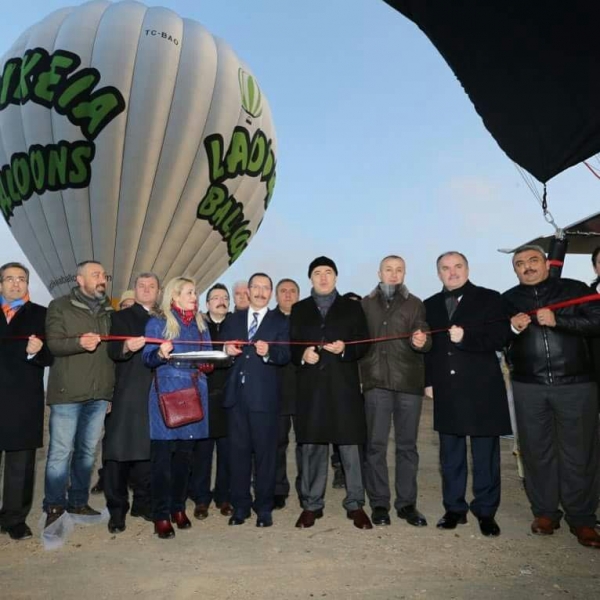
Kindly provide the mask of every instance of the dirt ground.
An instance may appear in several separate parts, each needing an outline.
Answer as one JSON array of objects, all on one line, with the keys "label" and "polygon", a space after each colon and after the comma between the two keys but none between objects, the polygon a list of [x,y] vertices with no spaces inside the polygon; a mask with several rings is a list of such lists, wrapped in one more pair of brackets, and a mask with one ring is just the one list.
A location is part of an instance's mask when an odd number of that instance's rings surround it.
[{"label": "dirt ground", "polygon": [[[529,532],[530,512],[517,473],[511,441],[502,439],[503,499],[497,518],[503,533],[498,539],[483,538],[474,517],[454,531],[438,531],[434,525],[442,513],[437,436],[432,430],[432,405],[425,403],[420,435],[419,507],[429,520],[429,527],[415,528],[394,517],[391,526],[365,531],[355,529],[342,510],[343,491],[327,488],[325,516],[312,529],[298,530],[293,526],[300,510],[296,501],[290,501],[284,510],[275,512],[273,528],[257,530],[252,519],[242,526],[227,527],[227,519],[214,510],[206,521],[195,521],[191,530],[178,531],[175,540],[158,540],[152,533],[152,524],[129,517],[126,532],[111,536],[104,525],[78,526],[62,549],[51,551],[43,550],[38,526],[43,489],[44,451],[39,451],[35,507],[29,519],[35,538],[17,543],[4,536],[0,536],[0,596],[1,600],[133,598],[182,600],[195,598],[228,599],[378,599],[564,598],[600,598],[600,551],[581,547],[565,526],[548,539],[534,536]],[[99,509],[103,507],[103,497],[92,496],[90,504]],[[389,464],[393,464],[393,446],[389,445]],[[290,471],[294,469],[289,451]]]}]

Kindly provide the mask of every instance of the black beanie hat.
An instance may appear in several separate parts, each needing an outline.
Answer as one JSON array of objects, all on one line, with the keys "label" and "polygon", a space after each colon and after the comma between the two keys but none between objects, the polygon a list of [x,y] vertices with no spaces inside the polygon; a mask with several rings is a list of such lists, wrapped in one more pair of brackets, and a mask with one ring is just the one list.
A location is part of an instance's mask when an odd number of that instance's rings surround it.
[{"label": "black beanie hat", "polygon": [[316,258],[310,263],[308,271],[308,276],[310,280],[310,278],[314,269],[320,266],[325,266],[329,267],[334,271],[336,276],[338,275],[338,271],[336,265],[333,260],[329,258],[324,256],[319,256],[321,257]]}]

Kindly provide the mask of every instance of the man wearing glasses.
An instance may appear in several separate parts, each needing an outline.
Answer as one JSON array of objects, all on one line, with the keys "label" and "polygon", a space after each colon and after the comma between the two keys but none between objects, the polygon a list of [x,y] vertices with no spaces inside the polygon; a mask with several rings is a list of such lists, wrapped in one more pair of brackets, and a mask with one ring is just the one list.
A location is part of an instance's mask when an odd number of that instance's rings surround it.
[{"label": "man wearing glasses", "polygon": [[23,264],[13,262],[0,266],[0,302],[2,309],[0,316],[0,412],[0,461],[4,458],[4,476],[0,522],[0,532],[9,534],[13,540],[24,540],[32,537],[32,533],[26,521],[33,499],[35,457],[37,448],[43,446],[44,389],[43,381],[44,367],[49,366],[53,358],[44,342],[46,309],[30,301],[28,288],[29,271]]}]

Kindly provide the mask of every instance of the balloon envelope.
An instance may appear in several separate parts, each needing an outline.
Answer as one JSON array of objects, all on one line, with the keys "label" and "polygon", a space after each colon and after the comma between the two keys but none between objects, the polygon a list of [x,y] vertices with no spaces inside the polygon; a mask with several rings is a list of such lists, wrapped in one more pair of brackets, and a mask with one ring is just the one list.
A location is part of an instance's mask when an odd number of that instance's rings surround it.
[{"label": "balloon envelope", "polygon": [[569,2],[485,0],[384,0],[414,22],[429,38],[450,66],[469,96],[486,127],[506,154],[543,183],[567,168],[600,152],[600,94],[598,29],[600,21],[600,3],[596,0],[580,0]]},{"label": "balloon envelope", "polygon": [[117,299],[139,273],[153,271],[163,280],[183,273],[195,279],[202,290],[239,257],[258,228],[272,196],[276,178],[276,141],[269,104],[251,71],[223,41],[212,36],[203,26],[164,8],[149,8],[139,2],[94,0],[80,6],[57,10],[22,34],[0,62],[0,208],[18,243],[54,297],[67,293],[73,285],[77,262],[92,259],[102,263],[110,277],[110,294]]}]

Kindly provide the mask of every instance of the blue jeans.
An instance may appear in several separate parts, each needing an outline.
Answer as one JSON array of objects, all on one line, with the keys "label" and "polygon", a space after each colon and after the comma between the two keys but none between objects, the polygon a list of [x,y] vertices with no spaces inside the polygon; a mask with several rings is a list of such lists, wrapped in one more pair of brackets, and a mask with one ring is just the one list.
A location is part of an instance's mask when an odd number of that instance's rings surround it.
[{"label": "blue jeans", "polygon": [[44,509],[53,506],[73,508],[84,506],[88,503],[90,482],[95,459],[96,448],[101,437],[108,403],[106,400],[90,400],[78,403],[51,405],[50,409],[49,432],[50,436],[45,475],[45,490]]}]

